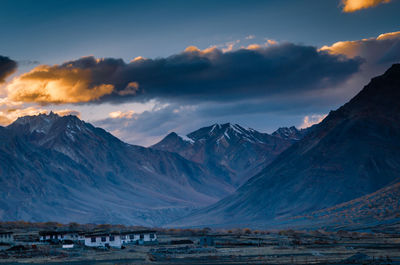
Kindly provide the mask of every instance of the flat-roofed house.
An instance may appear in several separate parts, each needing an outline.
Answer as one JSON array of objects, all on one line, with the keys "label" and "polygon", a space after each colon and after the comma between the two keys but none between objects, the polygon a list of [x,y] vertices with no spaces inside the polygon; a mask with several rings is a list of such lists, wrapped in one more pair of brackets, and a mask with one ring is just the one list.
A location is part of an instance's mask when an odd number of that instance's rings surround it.
[{"label": "flat-roofed house", "polygon": [[121,248],[123,244],[121,240],[121,236],[119,232],[101,232],[97,233],[85,234],[85,246],[92,247],[108,247]]},{"label": "flat-roofed house", "polygon": [[137,230],[139,231],[133,231],[123,232],[120,234],[126,238],[122,237],[122,241],[124,239],[126,244],[138,244],[140,245],[145,244],[149,244],[157,242],[157,236],[156,231],[150,230]]},{"label": "flat-roofed house", "polygon": [[14,237],[13,232],[7,231],[0,231],[0,242],[3,243],[13,243],[14,241]]},{"label": "flat-roofed house", "polygon": [[157,242],[157,236],[155,231],[149,230],[142,230],[138,231],[113,232],[105,232],[86,234],[85,237],[85,245],[91,247],[111,247],[120,248],[124,245],[133,244],[149,244]]},{"label": "flat-roofed house", "polygon": [[60,241],[69,240],[77,242],[80,240],[84,239],[79,231],[40,231],[39,233],[40,237],[40,241]]}]

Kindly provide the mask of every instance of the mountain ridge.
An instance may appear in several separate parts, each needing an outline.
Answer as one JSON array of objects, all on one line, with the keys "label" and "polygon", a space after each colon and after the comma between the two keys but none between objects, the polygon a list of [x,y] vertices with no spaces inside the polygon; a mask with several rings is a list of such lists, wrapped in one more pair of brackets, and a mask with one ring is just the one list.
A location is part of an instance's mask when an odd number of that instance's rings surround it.
[{"label": "mountain ridge", "polygon": [[267,225],[277,219],[283,220],[290,217],[332,206],[366,195],[399,180],[400,164],[400,155],[398,151],[400,147],[400,108],[398,102],[400,98],[400,64],[393,66],[380,77],[373,78],[369,84],[358,94],[346,104],[335,111],[331,111],[328,116],[300,141],[294,144],[282,153],[260,173],[253,177],[243,185],[233,194],[215,204],[198,211],[182,220],[177,221],[174,225],[201,226]]},{"label": "mountain ridge", "polygon": [[[65,222],[75,221],[80,222],[103,222],[145,224],[159,225],[176,218],[194,209],[208,205],[233,192],[235,188],[229,180],[216,176],[217,170],[211,170],[197,162],[188,160],[176,153],[128,144],[120,140],[104,130],[83,121],[73,115],[61,116],[52,113],[21,117],[7,127],[0,127],[0,159],[6,163],[0,163],[0,181],[3,185],[0,189],[0,219],[7,220],[47,221],[51,220]],[[192,140],[187,140],[182,142],[190,144]],[[175,137],[172,133],[169,137]]]},{"label": "mountain ridge", "polygon": [[[262,133],[250,128],[245,128],[237,124],[227,123],[222,124],[215,124],[201,128],[184,136],[180,136],[174,132],[169,134],[159,142],[150,147],[157,149],[176,153],[189,160],[200,164],[210,169],[214,170],[214,175],[219,175],[232,184],[234,188],[237,188],[247,180],[249,176],[256,174],[264,166],[272,161],[279,154],[291,145],[298,140],[290,136],[282,137],[278,134],[272,135],[266,133]],[[301,138],[308,132],[304,129],[301,134],[296,134],[296,137]],[[292,132],[298,131],[295,127],[291,127]]]}]

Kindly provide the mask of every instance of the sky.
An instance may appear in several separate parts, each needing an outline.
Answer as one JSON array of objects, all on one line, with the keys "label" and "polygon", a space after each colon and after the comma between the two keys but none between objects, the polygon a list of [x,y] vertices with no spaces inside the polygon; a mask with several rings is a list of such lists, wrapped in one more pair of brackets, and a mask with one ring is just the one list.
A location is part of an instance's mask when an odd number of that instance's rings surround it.
[{"label": "sky", "polygon": [[322,120],[330,110],[336,109],[360,91],[372,77],[383,73],[392,63],[400,63],[400,0],[332,0],[196,1],[154,1],[72,1],[40,1],[6,0],[1,2],[0,17],[0,125],[6,126],[20,116],[55,111],[61,115],[72,114],[105,129],[120,138],[130,143],[147,146],[153,144],[172,131],[182,134],[216,123],[232,122],[264,132],[270,133],[282,126],[306,127]]}]

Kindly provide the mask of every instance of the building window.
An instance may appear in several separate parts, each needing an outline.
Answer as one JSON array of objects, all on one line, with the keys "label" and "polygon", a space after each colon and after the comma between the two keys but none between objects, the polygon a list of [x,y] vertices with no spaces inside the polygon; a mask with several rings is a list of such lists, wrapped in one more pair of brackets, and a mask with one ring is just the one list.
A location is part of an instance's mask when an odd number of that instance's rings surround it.
[{"label": "building window", "polygon": [[140,234],[140,239],[144,239],[144,234]]},{"label": "building window", "polygon": [[134,235],[129,235],[129,237],[132,241],[134,239]]},{"label": "building window", "polygon": [[106,242],[106,237],[101,237],[101,241],[104,242]]},{"label": "building window", "polygon": [[150,234],[150,238],[153,239],[155,238],[155,235],[154,234]]},{"label": "building window", "polygon": [[123,234],[121,237],[122,240],[125,240],[126,238],[125,234],[124,236]]},{"label": "building window", "polygon": [[113,241],[115,240],[115,237],[114,236],[110,236],[110,239],[108,240]]},{"label": "building window", "polygon": [[96,242],[96,237],[92,237],[91,240],[92,243]]}]

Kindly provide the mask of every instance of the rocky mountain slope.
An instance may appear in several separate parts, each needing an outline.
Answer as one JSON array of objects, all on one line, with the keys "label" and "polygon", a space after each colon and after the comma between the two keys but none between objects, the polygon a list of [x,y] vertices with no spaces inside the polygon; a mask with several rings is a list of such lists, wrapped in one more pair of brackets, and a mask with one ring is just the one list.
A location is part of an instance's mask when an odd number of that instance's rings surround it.
[{"label": "rocky mountain slope", "polygon": [[222,180],[232,184],[234,188],[238,187],[258,172],[275,158],[282,152],[305,135],[307,130],[298,131],[295,127],[287,128],[281,128],[272,134],[262,133],[252,129],[247,129],[237,124],[225,123],[227,124],[215,124],[211,126],[202,128],[191,133],[186,136],[180,136],[175,133],[171,133],[158,143],[152,146],[153,148],[177,153],[188,160],[193,161],[202,165],[211,171]]},{"label": "rocky mountain slope", "polygon": [[209,205],[234,192],[240,183],[244,173],[259,170],[256,166],[270,160],[285,148],[292,142],[253,131],[248,131],[237,125],[216,125],[212,128],[203,128],[191,134],[185,139],[173,134],[168,135],[162,142],[153,148],[146,148],[125,143],[103,130],[81,120],[75,116],[61,116],[51,113],[21,117],[7,127],[0,127],[0,220],[10,220],[76,222],[102,222],[156,225],[162,224],[185,214],[193,209]]},{"label": "rocky mountain slope", "polygon": [[357,95],[349,102],[337,110],[332,112],[308,134],[281,154],[259,174],[253,177],[233,194],[213,205],[199,211],[186,218],[175,223],[191,226],[211,225],[216,226],[229,226],[240,225],[267,226],[274,222],[336,205],[371,193],[381,188],[399,181],[400,175],[400,64],[395,64],[384,75],[375,78]]},{"label": "rocky mountain slope", "polygon": [[398,223],[400,219],[400,183],[397,183],[381,189],[375,192],[347,202],[325,209],[313,212],[304,216],[300,216],[293,219],[293,224],[298,225],[305,224],[309,227],[326,227],[333,228],[337,230],[350,228],[355,229],[363,229],[374,228],[380,225],[387,225],[393,223]]},{"label": "rocky mountain slope", "polygon": [[0,183],[0,220],[48,221],[53,220],[64,222],[74,221],[83,222],[105,222],[139,224],[158,224],[189,209],[204,206],[214,202],[233,191],[230,185],[219,180],[200,165],[173,153],[126,144],[105,131],[82,121],[74,116],[59,116],[52,113],[48,115],[28,116],[20,118],[6,128],[0,127]]}]

